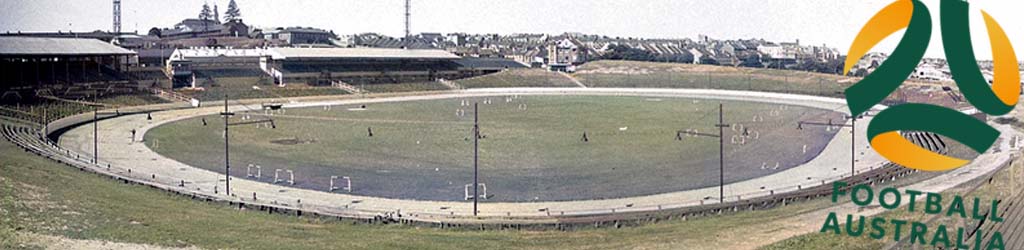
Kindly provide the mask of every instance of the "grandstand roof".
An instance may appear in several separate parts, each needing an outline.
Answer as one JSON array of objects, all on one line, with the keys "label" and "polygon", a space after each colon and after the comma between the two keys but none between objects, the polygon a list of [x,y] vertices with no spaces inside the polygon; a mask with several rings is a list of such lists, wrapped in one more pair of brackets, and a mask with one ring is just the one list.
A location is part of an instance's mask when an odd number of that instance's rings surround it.
[{"label": "grandstand roof", "polygon": [[268,51],[264,49],[233,49],[211,48],[191,48],[189,49],[175,49],[169,58],[172,60],[188,60],[196,58],[211,58],[232,57],[236,58],[241,57],[255,57],[257,58],[268,54]]},{"label": "grandstand roof", "polygon": [[365,58],[370,59],[374,58],[393,59],[459,59],[460,57],[443,50],[397,49],[373,48],[271,48],[270,53],[275,60],[281,60],[293,58]]},{"label": "grandstand roof", "polygon": [[0,55],[67,55],[71,56],[82,55],[133,55],[137,53],[96,39],[80,38],[55,38],[33,37],[0,37]]},{"label": "grandstand roof", "polygon": [[465,68],[486,69],[505,69],[522,68],[526,68],[527,66],[514,60],[503,58],[476,58],[469,57],[463,58],[456,61],[459,65]]}]

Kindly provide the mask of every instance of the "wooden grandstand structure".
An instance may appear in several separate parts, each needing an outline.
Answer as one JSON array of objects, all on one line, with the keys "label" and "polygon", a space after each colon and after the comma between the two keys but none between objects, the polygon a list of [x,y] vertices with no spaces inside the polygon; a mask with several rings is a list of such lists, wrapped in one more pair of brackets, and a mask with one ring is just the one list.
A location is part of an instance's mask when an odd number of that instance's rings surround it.
[{"label": "wooden grandstand structure", "polygon": [[105,93],[112,93],[126,91],[131,92],[135,90],[130,76],[126,72],[138,62],[136,53],[95,39],[24,37],[0,37],[0,95],[0,102],[22,102],[35,99],[37,96],[79,99]]},{"label": "wooden grandstand structure", "polygon": [[260,62],[261,69],[271,76],[276,84],[289,84],[302,83],[319,86],[328,86],[337,81],[352,83],[388,83],[434,81],[438,79],[457,79],[469,76],[459,71],[458,56],[442,50],[420,50],[369,48],[273,48]]}]

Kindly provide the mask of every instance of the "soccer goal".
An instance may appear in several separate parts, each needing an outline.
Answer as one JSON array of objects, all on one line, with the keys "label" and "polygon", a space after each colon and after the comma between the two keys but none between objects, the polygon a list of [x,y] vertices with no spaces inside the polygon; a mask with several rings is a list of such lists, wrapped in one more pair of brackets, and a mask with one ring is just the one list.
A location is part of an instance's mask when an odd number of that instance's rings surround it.
[{"label": "soccer goal", "polygon": [[[473,184],[465,184],[464,187],[465,200],[472,200],[473,196],[471,190]],[[486,184],[484,183],[479,183],[478,185],[480,189],[479,190],[480,194],[478,198],[479,199],[487,199],[487,191]]]},{"label": "soccer goal", "polygon": [[[261,167],[260,165],[248,164],[247,169],[247,177],[252,178],[258,179],[261,178]],[[255,168],[255,172],[253,171]]]},{"label": "soccer goal", "polygon": [[[334,191],[339,189],[344,190],[347,192],[351,192],[352,190],[352,185],[351,178],[347,176],[331,176],[330,181],[330,186],[329,191],[333,192]],[[339,186],[336,184],[344,184],[343,186]]]},{"label": "soccer goal", "polygon": [[733,144],[745,145],[746,143],[746,137],[737,135],[733,135],[730,140],[730,143]]},{"label": "soccer goal", "polygon": [[[274,179],[274,183],[286,182],[290,185],[294,185],[295,184],[294,177],[294,173],[292,170],[276,169],[275,168]],[[287,173],[290,177],[286,180],[280,177],[282,172]]]}]

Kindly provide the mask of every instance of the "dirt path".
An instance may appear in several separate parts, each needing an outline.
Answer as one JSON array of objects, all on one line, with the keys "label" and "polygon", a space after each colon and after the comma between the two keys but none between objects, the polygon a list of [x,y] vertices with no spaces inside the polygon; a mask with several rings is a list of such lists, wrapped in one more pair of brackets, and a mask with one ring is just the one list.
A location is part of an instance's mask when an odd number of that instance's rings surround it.
[{"label": "dirt path", "polygon": [[587,88],[587,86],[571,75],[564,72],[557,72],[561,75],[565,77],[575,84],[582,88]]}]

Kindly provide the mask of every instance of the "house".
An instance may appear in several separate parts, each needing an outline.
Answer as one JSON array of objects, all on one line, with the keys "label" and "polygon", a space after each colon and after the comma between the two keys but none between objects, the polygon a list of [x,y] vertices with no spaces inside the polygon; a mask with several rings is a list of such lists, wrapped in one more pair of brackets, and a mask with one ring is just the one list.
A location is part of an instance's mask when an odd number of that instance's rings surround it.
[{"label": "house", "polygon": [[331,39],[335,38],[333,34],[325,30],[308,27],[290,27],[286,28],[278,28],[263,32],[263,38],[267,40],[278,40],[290,45],[315,44],[331,44]]},{"label": "house", "polygon": [[914,70],[910,77],[917,79],[937,81],[952,81],[952,76],[948,67],[945,67],[934,64],[926,63],[922,63]]},{"label": "house", "polygon": [[467,35],[463,33],[451,33],[453,34],[448,34],[445,39],[445,42],[453,44],[455,46],[463,46],[466,42]]},{"label": "house", "polygon": [[199,37],[249,37],[249,27],[243,23],[241,19],[230,21],[226,23],[222,23],[216,20],[206,19],[189,18],[184,20],[173,27],[164,29],[154,28],[150,29],[148,35],[166,39],[198,38]]},{"label": "house", "polygon": [[446,39],[444,35],[440,33],[421,33],[418,37],[419,39],[432,44],[437,44],[445,41]]},{"label": "house", "polygon": [[783,43],[783,45],[767,44],[761,45],[757,47],[758,52],[764,55],[761,59],[763,65],[773,68],[784,68],[790,65],[797,64],[798,57],[796,48],[790,43]]},{"label": "house", "polygon": [[120,47],[128,49],[135,50],[156,47],[160,40],[158,37],[145,35],[145,36],[134,34],[125,33],[117,36],[111,40],[111,43]]},{"label": "house", "polygon": [[548,55],[548,59],[547,63],[550,71],[575,72],[575,66],[586,62],[588,54],[577,42],[570,38],[564,38],[551,43],[547,47]]},{"label": "house", "polygon": [[693,59],[692,64],[700,64],[704,61],[702,60],[707,57],[707,51],[702,50],[695,47],[689,49],[689,53],[693,55]]},{"label": "house", "polygon": [[763,54],[767,57],[773,59],[791,59],[796,60],[796,53],[794,53],[790,50],[782,46],[773,44],[767,44],[765,45],[761,45],[757,47],[758,51]]}]

